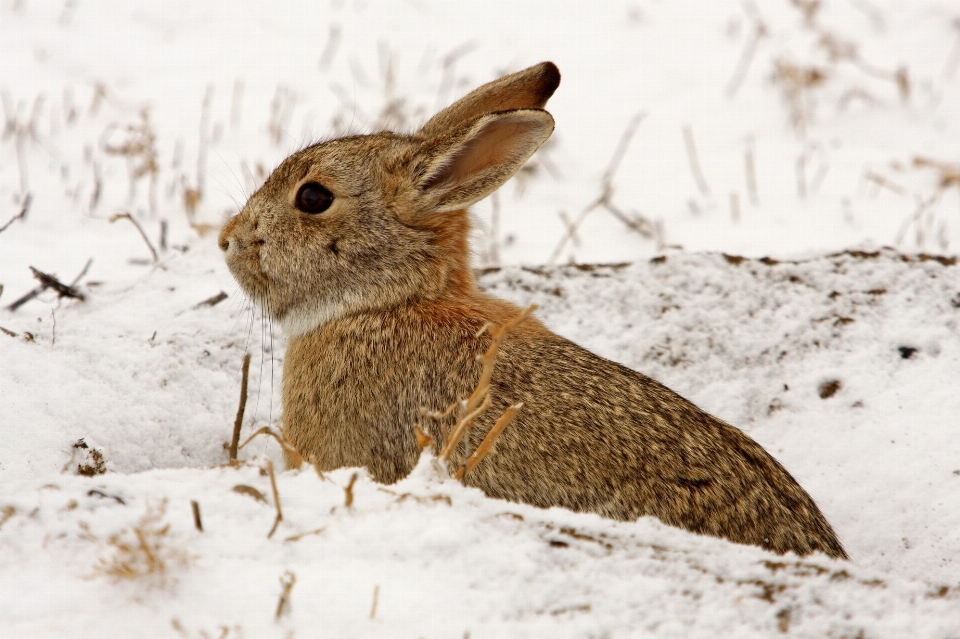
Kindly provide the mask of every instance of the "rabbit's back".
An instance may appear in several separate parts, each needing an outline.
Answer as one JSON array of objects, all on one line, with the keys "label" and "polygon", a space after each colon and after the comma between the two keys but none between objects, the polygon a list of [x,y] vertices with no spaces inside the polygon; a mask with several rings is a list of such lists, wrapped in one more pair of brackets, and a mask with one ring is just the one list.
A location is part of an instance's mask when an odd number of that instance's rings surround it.
[{"label": "rabbit's back", "polygon": [[[467,483],[483,489],[488,495],[544,507],[559,506],[627,521],[647,514],[690,530],[785,552],[809,553],[816,550],[844,558],[844,551],[814,502],[778,462],[742,432],[708,414],[650,378],[591,353],[548,331],[535,320],[527,320],[504,340],[491,383],[492,406],[469,433],[469,449],[474,449],[506,406],[523,401],[524,409],[498,438],[495,450],[467,476]],[[390,483],[411,471],[418,455],[413,426],[424,421],[421,408],[438,410],[469,395],[480,373],[477,356],[486,350],[490,337],[476,334],[486,321],[502,324],[519,311],[506,302],[480,296],[451,305],[423,303],[343,318],[291,342],[285,363],[284,432],[303,453],[314,456],[322,469],[355,464],[367,467],[376,480]],[[427,424],[439,436],[439,424]]]}]

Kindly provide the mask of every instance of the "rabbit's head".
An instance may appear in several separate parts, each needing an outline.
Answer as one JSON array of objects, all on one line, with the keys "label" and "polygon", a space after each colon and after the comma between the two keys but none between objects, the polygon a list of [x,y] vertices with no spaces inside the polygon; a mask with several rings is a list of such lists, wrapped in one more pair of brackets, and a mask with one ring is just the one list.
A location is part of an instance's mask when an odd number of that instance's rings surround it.
[{"label": "rabbit's head", "polygon": [[553,118],[542,108],[559,84],[559,70],[548,61],[484,85],[433,117],[417,133],[407,136],[386,132],[336,139],[306,148],[285,159],[237,215],[223,227],[218,241],[231,271],[246,292],[292,335],[305,333],[334,318],[357,311],[385,308],[417,300],[456,296],[473,285],[467,243],[469,224],[465,209],[494,191],[517,172],[553,131]]}]

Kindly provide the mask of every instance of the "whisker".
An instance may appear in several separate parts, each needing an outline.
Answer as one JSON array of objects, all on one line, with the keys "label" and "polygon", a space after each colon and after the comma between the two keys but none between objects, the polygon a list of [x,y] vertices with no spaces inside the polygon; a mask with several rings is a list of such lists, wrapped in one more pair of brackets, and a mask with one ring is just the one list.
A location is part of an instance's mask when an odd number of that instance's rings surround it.
[{"label": "whisker", "polygon": [[[232,176],[238,188],[243,196],[245,200],[249,199],[249,195],[245,191],[244,187],[238,176],[229,165],[215,149],[214,152],[228,170]],[[237,203],[236,202],[235,198],[230,197]],[[241,208],[238,204],[238,208]]]}]

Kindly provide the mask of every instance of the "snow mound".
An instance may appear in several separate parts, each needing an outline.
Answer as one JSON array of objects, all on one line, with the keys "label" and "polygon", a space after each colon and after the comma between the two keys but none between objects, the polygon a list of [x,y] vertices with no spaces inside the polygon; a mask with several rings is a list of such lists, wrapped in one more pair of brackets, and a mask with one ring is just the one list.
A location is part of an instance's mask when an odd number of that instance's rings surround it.
[{"label": "snow mound", "polygon": [[[950,258],[851,252],[800,262],[745,259],[717,254],[669,255],[633,265],[495,269],[479,274],[485,289],[523,304],[537,302],[545,324],[599,353],[655,376],[713,413],[741,427],[781,460],[818,501],[853,557],[852,563],[778,555],[671,528],[649,518],[632,523],[493,500],[452,480],[441,481],[425,458],[408,478],[392,486],[377,485],[362,471],[344,468],[321,479],[311,470],[277,473],[283,519],[270,539],[275,513],[266,462],[280,456],[266,441],[240,468],[222,466],[239,387],[238,372],[248,332],[237,304],[200,305],[224,270],[213,248],[200,246],[120,291],[108,285],[84,288],[87,302],[61,302],[55,336],[49,323],[51,300],[41,299],[2,320],[18,337],[1,336],[0,380],[7,419],[0,524],[0,625],[9,636],[196,636],[227,631],[227,636],[482,636],[611,636],[626,632],[663,637],[767,636],[782,632],[795,636],[944,637],[960,628],[957,552],[960,449],[951,433],[960,404],[943,382],[960,365],[960,271]],[[257,421],[269,420],[270,354],[266,354]],[[91,449],[101,454],[107,473],[77,476],[76,467],[92,464]],[[197,501],[204,532],[195,528],[190,501]],[[81,437],[88,449],[71,447]]]}]

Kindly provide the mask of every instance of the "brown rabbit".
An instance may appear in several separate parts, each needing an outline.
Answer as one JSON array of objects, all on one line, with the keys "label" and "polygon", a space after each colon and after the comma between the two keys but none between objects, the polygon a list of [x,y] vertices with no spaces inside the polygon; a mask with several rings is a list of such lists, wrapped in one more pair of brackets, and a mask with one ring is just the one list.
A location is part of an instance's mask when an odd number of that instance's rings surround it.
[{"label": "brown rabbit", "polygon": [[[392,483],[408,474],[419,458],[414,430],[422,407],[441,408],[467,396],[476,384],[490,335],[477,333],[487,322],[502,325],[519,313],[518,307],[478,291],[469,263],[467,207],[493,192],[518,171],[552,132],[555,121],[543,108],[561,80],[555,64],[545,62],[482,86],[432,118],[413,136],[387,132],[346,137],[311,146],[288,157],[221,232],[219,242],[231,271],[244,289],[290,336],[283,370],[283,431],[290,443],[324,470],[348,466],[365,466],[377,482]],[[473,450],[508,404],[523,402],[525,407],[497,440],[496,450],[466,477],[490,496],[546,507],[559,506],[626,521],[650,514],[671,525],[781,552],[847,557],[834,532],[810,497],[775,459],[739,430],[711,416],[652,379],[586,351],[529,318],[505,337],[491,383],[492,406],[469,433]]]}]

